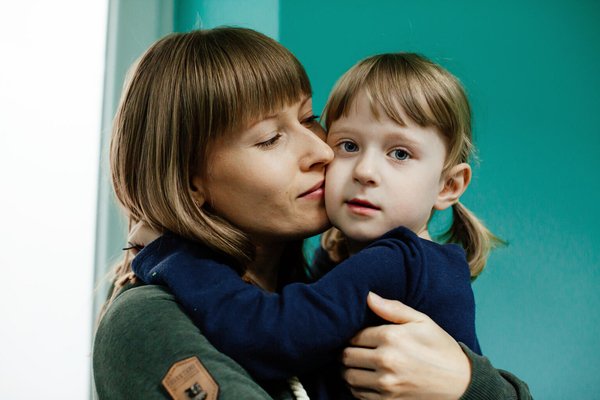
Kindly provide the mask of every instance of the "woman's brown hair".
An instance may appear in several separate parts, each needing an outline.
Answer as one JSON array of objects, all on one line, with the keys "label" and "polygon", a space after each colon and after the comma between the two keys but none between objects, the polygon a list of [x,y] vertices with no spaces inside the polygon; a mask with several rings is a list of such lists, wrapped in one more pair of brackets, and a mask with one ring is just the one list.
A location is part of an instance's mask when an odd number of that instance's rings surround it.
[{"label": "woman's brown hair", "polygon": [[[242,231],[195,202],[191,182],[193,177],[204,172],[207,153],[213,140],[226,134],[230,135],[278,109],[297,101],[303,96],[311,95],[310,83],[302,66],[292,54],[273,39],[250,29],[224,27],[214,29],[172,34],[159,40],[149,48],[134,66],[124,90],[114,122],[110,150],[110,162],[114,192],[129,218],[130,225],[143,220],[156,230],[169,231],[188,239],[201,242],[232,258],[243,274],[245,265],[253,259],[255,248]],[[130,255],[126,253],[125,258],[116,266],[113,296],[128,282],[136,281],[130,266]]]}]

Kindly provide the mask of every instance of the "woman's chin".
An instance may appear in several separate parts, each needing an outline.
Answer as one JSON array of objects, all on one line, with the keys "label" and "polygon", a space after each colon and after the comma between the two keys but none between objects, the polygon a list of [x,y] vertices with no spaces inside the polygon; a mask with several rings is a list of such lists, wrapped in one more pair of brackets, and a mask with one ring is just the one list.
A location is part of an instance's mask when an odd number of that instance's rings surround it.
[{"label": "woman's chin", "polygon": [[329,220],[326,215],[322,216],[323,217],[315,218],[310,220],[306,219],[302,222],[302,228],[300,229],[296,238],[299,239],[305,239],[314,236],[318,235],[324,232],[332,226]]},{"label": "woman's chin", "polygon": [[321,225],[313,231],[306,237],[309,237],[314,236],[322,233],[332,227],[332,225],[329,219],[325,218],[325,219]]}]

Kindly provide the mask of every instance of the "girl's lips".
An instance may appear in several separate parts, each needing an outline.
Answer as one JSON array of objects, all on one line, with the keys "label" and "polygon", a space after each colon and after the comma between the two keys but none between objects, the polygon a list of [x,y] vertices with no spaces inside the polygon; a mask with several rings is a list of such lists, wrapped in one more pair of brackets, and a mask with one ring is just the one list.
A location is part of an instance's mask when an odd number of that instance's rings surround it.
[{"label": "girl's lips", "polygon": [[359,207],[368,208],[376,210],[380,210],[380,207],[376,206],[369,202],[370,201],[355,198],[354,199],[348,200],[346,203],[350,206],[355,206]]},{"label": "girl's lips", "polygon": [[365,200],[359,199],[352,199],[345,202],[351,212],[355,214],[366,216],[372,215],[380,210],[380,207],[376,206],[369,202]]}]

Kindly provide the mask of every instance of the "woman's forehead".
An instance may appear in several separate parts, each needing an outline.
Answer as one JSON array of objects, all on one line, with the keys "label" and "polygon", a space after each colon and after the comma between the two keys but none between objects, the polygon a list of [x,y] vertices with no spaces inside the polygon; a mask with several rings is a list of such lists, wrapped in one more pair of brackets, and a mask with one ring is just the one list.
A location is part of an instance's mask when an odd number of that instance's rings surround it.
[{"label": "woman's forehead", "polygon": [[247,118],[242,125],[242,129],[249,129],[262,122],[269,119],[276,119],[283,114],[300,109],[300,110],[306,107],[312,107],[312,95],[302,94],[295,100],[286,102],[282,101],[274,104],[269,109],[263,110],[256,109],[254,113],[248,113]]}]

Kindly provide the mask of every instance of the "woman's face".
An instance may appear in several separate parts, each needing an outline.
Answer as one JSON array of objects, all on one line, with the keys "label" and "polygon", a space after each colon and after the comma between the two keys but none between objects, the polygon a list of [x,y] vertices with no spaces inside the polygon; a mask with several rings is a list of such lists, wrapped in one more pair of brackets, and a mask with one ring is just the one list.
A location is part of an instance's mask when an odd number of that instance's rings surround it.
[{"label": "woman's face", "polygon": [[194,178],[193,182],[215,213],[241,229],[256,243],[269,243],[308,237],[321,232],[329,226],[324,204],[324,189],[325,167],[333,158],[333,152],[324,141],[325,134],[313,115],[311,98],[304,98],[296,103],[268,116],[242,131],[219,138],[211,146],[205,176]]}]

